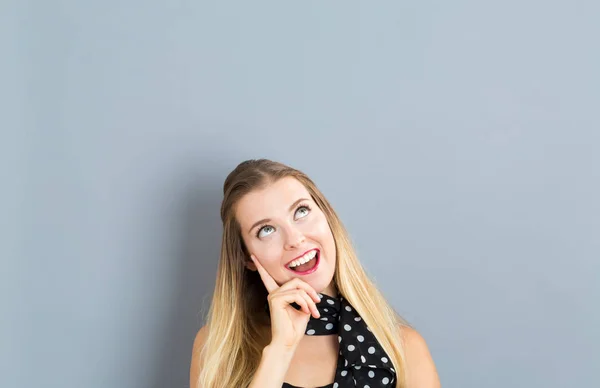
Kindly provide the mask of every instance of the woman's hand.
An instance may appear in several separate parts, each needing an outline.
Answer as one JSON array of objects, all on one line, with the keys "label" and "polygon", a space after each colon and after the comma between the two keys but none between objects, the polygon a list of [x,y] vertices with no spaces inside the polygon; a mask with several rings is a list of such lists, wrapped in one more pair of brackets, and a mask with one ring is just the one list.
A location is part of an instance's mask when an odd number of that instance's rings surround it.
[{"label": "woman's hand", "polygon": [[[318,319],[320,316],[316,305],[320,300],[318,293],[308,284],[297,277],[279,286],[266,270],[262,266],[254,255],[250,255],[269,294],[268,298],[271,320],[271,325],[272,337],[270,345],[280,346],[290,349],[294,349],[305,334],[306,327],[311,315]],[[294,302],[301,307],[299,311],[290,304]]]}]

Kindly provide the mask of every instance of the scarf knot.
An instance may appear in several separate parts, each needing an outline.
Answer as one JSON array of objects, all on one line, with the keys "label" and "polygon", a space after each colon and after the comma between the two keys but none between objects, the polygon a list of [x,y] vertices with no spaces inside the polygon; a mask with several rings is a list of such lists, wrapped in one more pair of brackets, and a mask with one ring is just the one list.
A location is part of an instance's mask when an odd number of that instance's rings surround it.
[{"label": "scarf knot", "polygon": [[336,298],[320,293],[321,301],[316,304],[320,315],[318,319],[311,316],[307,325],[305,335],[330,335],[337,334],[339,345],[339,356],[333,388],[361,387],[380,388],[393,387],[396,379],[396,373],[390,359],[362,318],[350,303],[342,296]]}]

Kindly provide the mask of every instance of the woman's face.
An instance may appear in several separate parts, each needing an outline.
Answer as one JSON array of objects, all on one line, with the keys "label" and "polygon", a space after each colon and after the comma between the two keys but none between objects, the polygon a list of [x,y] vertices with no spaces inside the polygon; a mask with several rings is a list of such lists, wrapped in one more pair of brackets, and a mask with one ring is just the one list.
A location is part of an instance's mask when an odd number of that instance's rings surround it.
[{"label": "woman's face", "polygon": [[[336,294],[332,281],[335,269],[336,251],[334,239],[325,215],[313,200],[304,185],[293,177],[285,177],[269,185],[264,189],[250,192],[239,201],[236,210],[236,217],[241,227],[241,234],[247,248],[280,286],[292,279],[297,277],[311,285],[316,291],[335,296]],[[247,267],[252,270],[257,270],[248,257]]]}]

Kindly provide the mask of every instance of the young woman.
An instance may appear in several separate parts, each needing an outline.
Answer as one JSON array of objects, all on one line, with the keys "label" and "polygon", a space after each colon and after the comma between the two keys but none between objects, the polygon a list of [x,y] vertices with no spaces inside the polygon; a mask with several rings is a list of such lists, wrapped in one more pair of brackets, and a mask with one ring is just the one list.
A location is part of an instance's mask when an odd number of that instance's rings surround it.
[{"label": "young woman", "polygon": [[200,329],[194,342],[189,384],[193,388],[276,388],[317,387],[338,388],[359,387],[434,388],[440,385],[435,367],[423,338],[397,315],[365,273],[354,252],[348,234],[330,204],[312,181],[302,172],[277,162],[261,159],[242,162],[226,177],[221,212],[223,227],[221,252],[215,288],[206,326]]}]

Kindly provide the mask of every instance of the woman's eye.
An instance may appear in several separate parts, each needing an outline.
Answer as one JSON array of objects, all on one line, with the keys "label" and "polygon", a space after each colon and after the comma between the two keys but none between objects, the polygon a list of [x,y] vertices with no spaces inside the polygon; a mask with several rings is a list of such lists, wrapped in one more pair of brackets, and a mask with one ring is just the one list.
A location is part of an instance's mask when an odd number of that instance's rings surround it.
[{"label": "woman's eye", "polygon": [[[264,231],[268,231],[266,230],[275,229],[271,226],[267,225],[260,229],[258,233],[258,237],[263,237],[266,235],[261,233]],[[269,234],[271,233],[267,233],[267,235]]]},{"label": "woman's eye", "polygon": [[[273,232],[275,228],[269,225],[267,225],[259,229],[257,233],[257,237],[260,238],[267,236]],[[310,208],[307,206],[300,206],[296,211],[297,218],[302,218],[307,216],[310,212]]]},{"label": "woman's eye", "polygon": [[[309,212],[309,208],[305,206],[302,206],[298,208],[296,212],[297,214],[301,214],[300,217],[301,218],[307,216]],[[299,213],[301,212],[302,210],[304,214]]]}]

